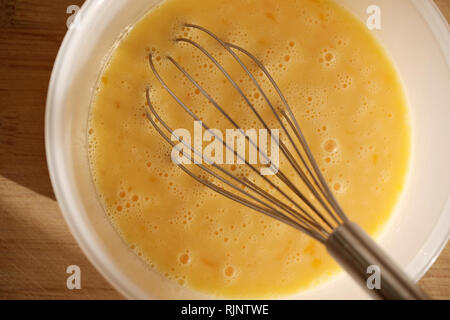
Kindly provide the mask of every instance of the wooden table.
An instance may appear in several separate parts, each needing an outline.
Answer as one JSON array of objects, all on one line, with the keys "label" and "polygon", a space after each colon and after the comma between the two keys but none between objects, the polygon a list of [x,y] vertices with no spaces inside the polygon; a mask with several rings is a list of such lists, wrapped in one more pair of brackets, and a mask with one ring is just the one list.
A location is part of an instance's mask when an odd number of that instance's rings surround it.
[{"label": "wooden table", "polygon": [[[54,60],[66,30],[67,9],[69,5],[81,5],[83,0],[0,0],[0,268],[0,299],[120,299],[121,297],[102,277],[87,260],[72,236],[60,212],[53,193],[47,170],[44,145],[44,115],[47,88]],[[450,246],[448,246],[421,282],[422,287],[434,298],[450,299]],[[66,286],[66,268],[70,265],[77,265],[81,267],[83,279],[82,290],[68,290]],[[450,19],[450,0],[436,0],[442,11]]]}]

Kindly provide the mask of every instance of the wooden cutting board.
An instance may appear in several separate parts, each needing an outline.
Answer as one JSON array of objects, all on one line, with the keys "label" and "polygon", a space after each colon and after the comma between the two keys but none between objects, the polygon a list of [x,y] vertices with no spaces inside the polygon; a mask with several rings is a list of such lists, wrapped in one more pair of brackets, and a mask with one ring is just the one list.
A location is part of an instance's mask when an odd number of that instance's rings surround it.
[{"label": "wooden cutting board", "polygon": [[[102,277],[87,260],[72,236],[61,214],[53,194],[47,170],[44,143],[44,116],[47,87],[56,54],[66,31],[67,9],[70,5],[81,5],[83,0],[0,0],[0,268],[0,299],[120,299],[121,297]],[[422,287],[434,298],[450,299],[450,246],[447,246],[435,264],[421,281]],[[66,286],[66,268],[70,265],[79,265],[82,272],[82,290],[68,290]],[[450,19],[450,0],[435,0],[448,19]]]}]

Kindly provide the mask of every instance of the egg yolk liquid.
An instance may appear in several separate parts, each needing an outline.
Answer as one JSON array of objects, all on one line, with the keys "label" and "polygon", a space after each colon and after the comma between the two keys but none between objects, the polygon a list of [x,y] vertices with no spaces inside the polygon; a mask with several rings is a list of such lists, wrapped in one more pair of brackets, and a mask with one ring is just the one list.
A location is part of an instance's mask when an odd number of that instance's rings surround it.
[{"label": "egg yolk liquid", "polygon": [[[390,216],[403,188],[408,166],[410,147],[410,131],[407,106],[398,76],[383,49],[364,24],[334,2],[327,0],[166,0],[147,14],[119,41],[100,76],[90,115],[89,134],[89,152],[93,177],[105,210],[119,233],[132,250],[162,275],[185,286],[218,296],[245,298],[266,298],[286,296],[323,282],[339,270],[321,244],[288,226],[244,207],[210,190],[187,175],[170,160],[171,148],[152,127],[145,114],[146,104],[145,89],[150,86],[152,103],[166,122],[173,128],[192,128],[191,119],[162,87],[149,67],[148,54],[152,53],[156,67],[169,86],[205,123],[214,128],[233,128],[206,99],[165,57],[169,54],[186,69],[243,128],[262,128],[248,106],[217,68],[197,49],[187,44],[174,43],[173,38],[182,37],[199,42],[219,60],[270,124],[275,125],[268,106],[241,67],[211,38],[195,29],[183,27],[184,21],[200,25],[212,31],[226,41],[242,46],[263,62],[279,85],[296,116],[322,172],[347,215],[372,235],[380,231]],[[270,97],[274,99],[275,93],[257,68],[241,55]],[[236,172],[249,176],[247,169],[237,165]],[[294,172],[284,169],[294,179]],[[282,158],[280,168],[287,167]]]}]

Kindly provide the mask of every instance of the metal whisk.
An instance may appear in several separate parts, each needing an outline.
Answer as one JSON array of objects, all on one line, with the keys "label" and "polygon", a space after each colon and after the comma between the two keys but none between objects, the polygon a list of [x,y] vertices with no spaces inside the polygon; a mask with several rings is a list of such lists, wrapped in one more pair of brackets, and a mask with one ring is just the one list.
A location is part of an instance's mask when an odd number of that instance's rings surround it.
[{"label": "metal whisk", "polygon": [[[202,122],[203,128],[208,131],[230,151],[244,162],[247,167],[258,175],[275,192],[268,192],[257,183],[234,173],[223,165],[216,164],[178,136],[160,116],[152,105],[149,87],[146,92],[148,106],[147,117],[157,131],[172,147],[176,147],[173,137],[190,149],[194,156],[183,154],[191,161],[195,156],[203,158],[208,165],[194,164],[207,174],[207,179],[182,164],[177,164],[181,169],[197,181],[218,193],[254,210],[276,219],[301,231],[325,245],[329,253],[347,272],[376,298],[391,299],[427,299],[426,295],[392,261],[360,227],[348,219],[333,195],[315,160],[298,123],[283,93],[266,68],[256,57],[241,47],[224,41],[205,28],[192,24],[185,24],[184,27],[195,29],[212,38],[234,58],[251,80],[271,110],[278,123],[285,138],[281,139],[271,136],[272,142],[277,144],[282,154],[310,193],[306,194],[291,178],[273,164],[265,151],[260,149],[257,143],[251,139],[222,106],[176,61],[170,56],[166,57],[200,92],[246,139],[268,163],[274,174],[272,177],[259,175],[258,169],[250,163],[230,145],[213,132],[210,127]],[[176,38],[176,42],[192,45],[207,57],[230,82],[265,129],[269,129],[268,125],[238,84],[218,61],[205,48],[195,41],[185,38]],[[282,103],[282,107],[276,108],[254,75],[238,55],[244,55],[253,62],[268,80]],[[155,67],[152,54],[149,54],[149,63],[152,71],[160,83],[190,117],[196,121],[201,120],[168,86]],[[379,286],[369,290],[367,282],[368,271],[377,269],[381,274]],[[287,192],[278,186],[280,181],[291,192]],[[278,179],[278,185],[273,179]]]}]

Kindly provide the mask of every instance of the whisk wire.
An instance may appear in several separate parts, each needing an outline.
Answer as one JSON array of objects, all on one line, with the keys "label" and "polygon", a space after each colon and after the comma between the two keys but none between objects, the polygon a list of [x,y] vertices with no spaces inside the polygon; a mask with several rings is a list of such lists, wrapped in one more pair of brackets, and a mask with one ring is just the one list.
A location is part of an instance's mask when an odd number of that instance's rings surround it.
[{"label": "whisk wire", "polygon": [[[295,130],[297,123],[291,112],[286,100],[267,70],[258,59],[240,47],[224,42],[210,31],[201,27],[190,24],[184,26],[195,28],[207,33],[223,46],[241,66],[260,92],[272,111],[308,173],[303,171],[283,141],[274,138],[271,133],[271,138],[278,146],[287,160],[321,206],[337,226],[341,223],[331,209],[335,209],[337,203],[328,197],[327,186],[321,178],[321,174],[306,143],[301,144],[314,170],[311,169],[304,157],[294,142],[292,137],[269,98],[267,96],[259,83],[243,62],[231,48],[239,51],[251,58],[264,73],[278,93],[286,108],[294,120],[294,123],[283,109],[282,114],[299,140],[304,141],[302,133]],[[276,168],[276,176],[297,196],[301,199],[302,203],[328,227],[329,231],[325,230],[311,215],[306,209],[301,206],[269,179],[265,176],[261,176],[265,181],[300,211],[301,215],[296,218],[305,223],[315,232],[331,232],[335,226],[320,211],[279,168]],[[273,163],[266,153],[262,151],[259,147],[230,116],[183,67],[168,55],[167,58],[208,100],[246,139],[270,165],[273,169]],[[152,70],[158,80],[164,88],[187,113],[195,120],[201,122],[202,127],[206,130],[254,171],[258,174],[258,170],[233,148],[213,131],[170,89],[156,69],[150,53],[149,62]],[[242,97],[264,127],[268,130],[269,127],[239,86],[213,56],[198,43],[189,39],[177,38],[176,42],[183,42],[193,45],[209,58],[213,63],[220,70]],[[289,211],[284,203],[249,181],[238,181],[242,184],[247,186],[254,192],[275,204],[281,209],[297,216],[298,211]],[[156,112],[153,108],[152,113],[156,117]],[[150,99],[148,95],[147,99],[150,106]],[[224,181],[213,175],[217,180]],[[312,178],[312,183],[308,177]],[[317,191],[313,184],[317,186]]]},{"label": "whisk wire", "polygon": [[[274,202],[278,206],[290,214],[295,220],[285,216],[284,214],[274,208],[270,205],[242,189],[201,164],[195,164],[200,168],[240,193],[263,205],[264,207],[260,206],[234,194],[206,180],[199,177],[182,164],[177,164],[180,168],[190,176],[202,184],[223,195],[239,203],[276,219],[304,232],[319,241],[323,243],[328,235],[328,232],[324,229],[311,218],[304,217],[299,213],[278,200],[252,183],[247,178],[241,179],[227,170],[215,164],[212,160],[201,154],[194,148],[181,139],[164,121],[155,110],[151,102],[149,95],[149,88],[146,92],[147,102],[150,110],[151,114],[146,110],[146,114],[152,125],[157,131],[172,147],[176,148],[175,144],[163,131],[157,124],[151,115],[152,114],[172,136],[187,147],[198,156],[204,157],[207,162],[220,171],[241,184],[248,187],[258,194],[269,200]],[[309,226],[302,221],[303,219],[316,229],[317,234],[313,233]],[[183,156],[192,161],[191,155],[183,153]]]},{"label": "whisk wire", "polygon": [[[220,43],[222,47],[226,49],[240,65],[255,85],[271,109],[280,125],[294,148],[315,184],[319,189],[328,201],[337,212],[339,216],[344,222],[346,218],[328,187],[319,169],[305,140],[294,115],[286,99],[278,86],[264,65],[253,55],[244,49],[236,45],[225,42],[212,32],[207,29],[197,25],[191,24],[185,24],[185,27],[189,27],[197,29],[207,34]],[[245,54],[261,69],[277,92],[279,96],[290,115],[294,120],[295,126],[293,129],[300,141],[314,170],[310,169],[297,147],[288,131],[281,120],[276,110],[259,83],[254,76],[249,70],[245,64],[230,48],[233,48]],[[189,39],[178,38],[177,40],[191,43],[201,51],[219,68],[238,91],[263,125],[267,130],[267,125],[240,88],[217,61],[203,48],[200,45]],[[308,179],[304,177],[303,173],[292,159],[286,153],[286,148],[280,144],[280,148],[297,173],[308,186],[316,198],[322,205],[329,215],[333,218],[336,223],[341,223],[325,203],[323,199],[310,184]],[[317,173],[320,183],[317,180],[313,172]],[[323,217],[319,213],[319,217],[324,221]]]},{"label": "whisk wire", "polygon": [[[183,108],[194,120],[199,121],[201,120],[189,109],[173,91],[169,88],[156,69],[153,62],[152,55],[150,55],[149,58],[150,65],[155,75],[159,81],[163,86],[169,93]],[[258,170],[233,148],[227,144],[224,140],[214,133],[214,131],[211,131],[209,127],[202,122],[202,126],[208,131],[220,142],[229,150],[231,151],[240,159],[247,165],[256,173],[258,174]],[[305,214],[311,218],[311,222],[315,220],[307,213],[305,209],[303,208],[288,195],[270,180],[265,176],[261,176],[262,180],[263,179],[279,192],[289,201]],[[168,60],[174,62],[173,58]],[[258,150],[261,152],[258,147],[257,151]],[[276,173],[280,175],[280,172]],[[204,90],[203,88],[200,89]]]},{"label": "whisk wire", "polygon": [[[160,75],[156,69],[153,62],[152,55],[150,55],[149,58],[150,65],[153,71],[157,78],[163,86],[169,93],[185,110],[194,120],[201,121],[181,100],[167,85]],[[270,180],[265,176],[260,176],[268,183],[279,192],[290,202],[297,207],[300,211],[306,215],[310,219],[306,219],[310,224],[318,225],[312,217],[307,211],[276,185]],[[220,142],[229,150],[231,151],[238,157],[255,172],[258,173],[258,170],[243,157],[235,149],[230,146],[221,138],[212,131],[211,131],[209,127],[202,122],[202,126],[207,130]],[[303,201],[315,210],[316,214],[321,215],[306,198],[302,195],[304,194],[298,193],[302,198]],[[292,183],[279,171],[276,175],[280,175],[281,179],[287,183]],[[331,228],[333,227],[324,219],[325,223]],[[221,108],[218,104],[214,102],[214,104]],[[169,59],[170,61],[175,62],[173,59]],[[201,90],[205,90],[200,86],[199,86]],[[301,217],[304,219],[306,217]],[[193,79],[189,76],[194,82]],[[181,69],[183,68],[179,66]]]}]

